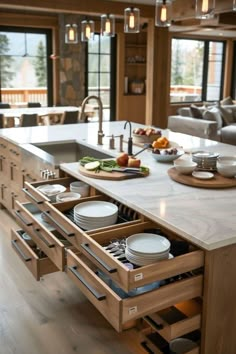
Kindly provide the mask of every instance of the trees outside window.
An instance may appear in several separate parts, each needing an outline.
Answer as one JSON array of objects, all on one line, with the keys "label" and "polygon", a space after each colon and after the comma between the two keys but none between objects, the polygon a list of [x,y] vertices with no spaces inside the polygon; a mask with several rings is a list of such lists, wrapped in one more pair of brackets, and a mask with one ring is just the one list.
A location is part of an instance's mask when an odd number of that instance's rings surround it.
[{"label": "trees outside window", "polygon": [[217,101],[221,100],[223,82],[224,52],[224,42],[220,41],[197,40],[193,39],[173,38],[172,43],[171,78],[170,102],[212,101]]}]

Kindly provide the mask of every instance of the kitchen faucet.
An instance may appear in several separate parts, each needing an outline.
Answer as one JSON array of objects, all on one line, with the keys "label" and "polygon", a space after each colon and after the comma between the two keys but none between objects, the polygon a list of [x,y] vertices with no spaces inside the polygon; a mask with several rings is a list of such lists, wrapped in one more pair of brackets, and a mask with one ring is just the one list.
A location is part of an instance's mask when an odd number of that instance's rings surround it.
[{"label": "kitchen faucet", "polygon": [[95,99],[97,101],[99,109],[98,114],[99,122],[97,142],[98,145],[102,145],[103,144],[102,139],[104,136],[102,129],[103,115],[103,107],[101,99],[97,96],[94,95],[88,96],[83,100],[81,107],[80,121],[84,119],[86,103],[91,99]]}]

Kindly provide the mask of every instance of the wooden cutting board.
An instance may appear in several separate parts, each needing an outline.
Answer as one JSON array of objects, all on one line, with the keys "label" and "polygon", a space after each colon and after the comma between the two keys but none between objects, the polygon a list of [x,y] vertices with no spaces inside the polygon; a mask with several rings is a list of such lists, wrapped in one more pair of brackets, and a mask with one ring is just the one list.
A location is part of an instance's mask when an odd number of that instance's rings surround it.
[{"label": "wooden cutting board", "polygon": [[222,176],[216,172],[214,174],[214,178],[208,180],[204,180],[198,179],[194,177],[191,175],[185,175],[178,173],[174,166],[168,170],[168,174],[171,178],[177,182],[194,187],[209,188],[223,188],[236,187],[236,179],[234,178],[227,178]]},{"label": "wooden cutting board", "polygon": [[112,172],[108,172],[100,170],[99,172],[91,171],[86,170],[83,166],[79,165],[79,172],[83,175],[89,177],[98,179],[111,180],[122,180],[134,178],[145,177],[149,174],[144,174],[126,173],[118,172],[114,171]]}]

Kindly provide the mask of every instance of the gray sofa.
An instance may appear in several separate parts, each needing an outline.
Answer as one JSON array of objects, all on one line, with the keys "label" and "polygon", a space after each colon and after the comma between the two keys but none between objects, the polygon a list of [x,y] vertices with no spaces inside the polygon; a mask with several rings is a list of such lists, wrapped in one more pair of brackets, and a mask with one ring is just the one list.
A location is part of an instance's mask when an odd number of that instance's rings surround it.
[{"label": "gray sofa", "polygon": [[197,107],[192,105],[191,107],[183,107],[178,110],[178,114],[174,115],[168,117],[168,128],[173,131],[187,134],[195,136],[212,140],[221,141],[221,142],[236,145],[236,101],[235,104],[225,105],[218,105],[206,107],[207,106]]}]

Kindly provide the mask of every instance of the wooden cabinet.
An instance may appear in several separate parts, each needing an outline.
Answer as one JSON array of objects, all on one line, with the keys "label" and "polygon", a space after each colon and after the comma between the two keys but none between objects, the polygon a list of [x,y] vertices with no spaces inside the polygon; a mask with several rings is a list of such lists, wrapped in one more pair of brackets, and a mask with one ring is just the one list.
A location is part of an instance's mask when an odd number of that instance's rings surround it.
[{"label": "wooden cabinet", "polygon": [[145,124],[146,94],[145,96],[146,89],[147,67],[146,68],[147,52],[147,34],[145,30],[137,34],[119,34],[118,39],[118,62],[119,62],[117,75],[118,79],[117,86],[118,99],[117,110],[117,116],[119,120],[125,120],[125,119],[139,123]]},{"label": "wooden cabinet", "polygon": [[[21,259],[34,275],[36,279],[50,271],[65,270],[70,278],[118,332],[127,327],[137,325],[140,319],[147,322],[162,321],[163,330],[158,335],[165,337],[165,340],[169,340],[194,329],[200,329],[201,315],[201,308],[197,314],[187,313],[182,323],[169,326],[162,317],[165,310],[178,304],[201,298],[203,291],[203,280],[204,252],[194,246],[180,240],[178,236],[161,228],[158,224],[151,221],[128,207],[91,187],[89,196],[76,201],[71,201],[60,203],[52,202],[38,191],[37,187],[43,183],[56,183],[63,184],[68,190],[73,177],[66,177],[50,181],[30,183],[26,182],[24,191],[30,203],[16,203],[15,210],[18,222],[22,229],[29,234],[37,246],[43,253],[45,259],[41,260],[34,256],[20,236],[18,231],[13,231],[13,247]],[[171,243],[184,242],[188,251],[171,259],[164,260],[156,264],[130,268],[126,266],[127,261],[116,258],[106,249],[113,239],[122,240],[135,233],[144,232],[157,229],[159,233],[163,231]],[[74,206],[85,201],[93,200],[106,200],[117,204],[119,208],[119,220],[117,224],[88,231],[83,230],[73,221],[73,210]],[[159,284],[154,287],[144,289],[145,287],[155,283]],[[52,262],[55,267],[51,267]]]}]

